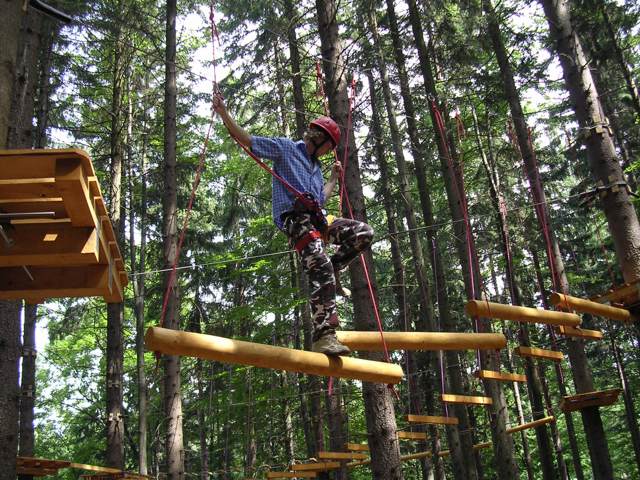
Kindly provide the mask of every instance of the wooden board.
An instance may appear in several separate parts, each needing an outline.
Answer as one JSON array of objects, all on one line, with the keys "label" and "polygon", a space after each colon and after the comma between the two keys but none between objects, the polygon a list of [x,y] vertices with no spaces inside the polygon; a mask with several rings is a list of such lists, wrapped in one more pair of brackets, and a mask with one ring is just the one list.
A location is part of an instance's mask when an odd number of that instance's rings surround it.
[{"label": "wooden board", "polygon": [[555,361],[560,361],[564,360],[564,356],[563,352],[542,349],[533,347],[520,346],[514,349],[515,354],[523,357],[527,357],[550,360]]},{"label": "wooden board", "polygon": [[487,370],[480,370],[475,373],[475,377],[482,379],[487,379],[505,382],[526,382],[527,380],[526,376],[522,374],[495,371]]},{"label": "wooden board", "polygon": [[463,404],[472,405],[492,405],[492,400],[490,397],[482,396],[474,396],[451,394],[441,394],[441,401],[447,403]]},{"label": "wooden board", "polygon": [[627,283],[619,287],[610,290],[605,294],[591,298],[592,301],[605,304],[625,304],[630,305],[638,302],[640,295],[640,280],[632,283]]},{"label": "wooden board", "polygon": [[272,478],[276,479],[283,478],[317,478],[317,472],[298,472],[267,472],[266,478],[270,479]]},{"label": "wooden board", "polygon": [[436,416],[430,416],[409,414],[407,416],[407,420],[409,423],[422,424],[430,424],[453,425],[458,425],[460,420],[456,417]]},{"label": "wooden board", "polygon": [[565,396],[560,402],[560,409],[566,413],[575,411],[590,407],[598,406],[609,406],[616,402],[621,391],[622,390],[617,388],[608,390],[591,392],[570,396]]},{"label": "wooden board", "polygon": [[334,469],[339,469],[343,463],[337,462],[315,462],[311,463],[292,464],[289,470],[296,471],[326,471]]},{"label": "wooden board", "polygon": [[362,460],[368,458],[367,454],[351,452],[337,452],[323,451],[319,451],[317,455],[319,459],[340,460]]},{"label": "wooden board", "polygon": [[587,340],[601,340],[603,337],[603,333],[600,331],[578,328],[569,327],[565,326],[558,326],[558,333],[565,336],[570,337],[581,338]]},{"label": "wooden board", "polygon": [[59,469],[69,467],[70,462],[66,461],[55,460],[33,457],[18,456],[16,459],[16,465],[17,473],[22,475],[43,476],[53,476],[57,475]]},{"label": "wooden board", "polygon": [[426,440],[428,435],[424,432],[399,431],[397,432],[397,436],[399,439],[406,440]]},{"label": "wooden board", "polygon": [[510,434],[524,430],[538,427],[546,424],[555,422],[556,420],[554,416],[548,416],[543,418],[539,419],[507,429],[506,431]]},{"label": "wooden board", "polygon": [[351,443],[347,443],[345,446],[346,449],[352,451],[369,451],[369,445],[367,444]]}]

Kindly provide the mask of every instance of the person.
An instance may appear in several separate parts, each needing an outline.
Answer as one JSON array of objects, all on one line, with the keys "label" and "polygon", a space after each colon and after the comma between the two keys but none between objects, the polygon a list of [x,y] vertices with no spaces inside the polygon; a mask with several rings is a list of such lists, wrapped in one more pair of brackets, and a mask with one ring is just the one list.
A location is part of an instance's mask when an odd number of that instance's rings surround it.
[{"label": "person", "polygon": [[[339,325],[336,306],[336,292],[346,296],[348,291],[340,285],[339,275],[360,253],[371,245],[374,231],[367,223],[338,217],[328,226],[323,213],[309,204],[322,207],[327,199],[332,195],[342,168],[339,162],[335,162],[329,178],[325,185],[319,158],[333,151],[339,144],[341,135],[338,125],[330,117],[320,117],[312,121],[299,142],[281,137],[272,138],[249,135],[228,113],[222,95],[215,95],[213,106],[232,136],[259,157],[270,159],[273,163],[273,171],[306,197],[307,201],[303,201],[287,189],[282,182],[274,177],[272,183],[272,211],[274,224],[285,234],[300,256],[303,269],[308,276],[310,284],[310,304],[313,328],[312,339],[312,351],[331,355],[349,355],[350,349],[338,340],[335,332]],[[339,247],[330,258],[324,249],[323,236],[325,241]]]}]

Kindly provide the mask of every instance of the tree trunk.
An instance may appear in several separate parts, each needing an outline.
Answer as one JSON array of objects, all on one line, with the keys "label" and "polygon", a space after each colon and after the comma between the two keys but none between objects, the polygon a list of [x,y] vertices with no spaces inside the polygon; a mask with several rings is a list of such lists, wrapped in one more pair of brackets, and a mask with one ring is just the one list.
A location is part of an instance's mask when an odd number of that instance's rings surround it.
[{"label": "tree trunk", "polygon": [[302,79],[300,55],[295,27],[296,23],[292,20],[297,17],[297,13],[294,4],[292,0],[284,0],[285,14],[286,18],[290,20],[288,24],[287,35],[290,57],[292,85],[293,87],[293,97],[295,110],[296,132],[298,138],[302,138],[303,133],[306,129],[306,124],[304,115],[305,109]]},{"label": "tree trunk", "polygon": [[[580,137],[586,147],[589,164],[594,181],[600,185],[606,186],[625,180],[616,155],[611,133],[606,120],[603,115],[597,91],[579,39],[572,25],[570,13],[570,4],[568,0],[541,0],[562,68],[566,86],[569,92],[581,133]],[[601,201],[613,240],[618,261],[625,281],[630,283],[640,279],[640,224],[626,187],[608,189]],[[605,438],[594,439],[598,443],[589,449],[598,457],[593,459],[596,478],[614,478]],[[577,385],[579,393],[583,393],[581,386]],[[587,436],[598,435],[596,431]]]},{"label": "tree trunk", "polygon": [[[36,360],[37,354],[35,340],[35,336],[38,305],[26,304],[24,314],[22,354],[21,379],[19,454],[21,456],[34,457],[34,409],[36,390]],[[19,479],[24,480],[32,478],[32,476],[25,475],[21,475]]]},{"label": "tree trunk", "polygon": [[[391,393],[386,385],[363,382],[363,391],[365,412],[371,457],[372,478],[383,480],[398,480],[402,478],[399,447],[396,435],[397,429]],[[318,28],[321,39],[321,53],[330,110],[333,118],[340,125],[346,125],[349,111],[346,71],[341,57],[342,47],[338,36],[337,5],[333,0],[317,0]],[[354,314],[354,324],[357,329],[366,330],[376,330],[373,301],[370,297],[363,262],[365,262],[371,277],[371,288],[376,292],[375,277],[371,252],[369,251],[350,266],[350,276],[353,292]],[[344,140],[338,149],[338,157],[341,158],[345,148],[349,149],[344,178],[348,201],[343,203],[343,213],[347,214],[350,205],[354,218],[366,222],[366,213],[354,135],[352,130],[343,134]],[[379,360],[383,358],[381,354],[371,354],[368,358]]]},{"label": "tree trunk", "polygon": [[616,342],[612,332],[610,332],[611,338],[611,345],[618,373],[622,387],[626,415],[625,418],[631,438],[638,472],[640,472],[640,432],[638,426],[638,418],[636,412],[632,394],[625,370],[620,350]]},{"label": "tree trunk", "polygon": [[[177,109],[176,58],[176,21],[177,11],[176,0],[167,0],[166,9],[165,101],[164,124],[164,183],[163,206],[163,260],[165,269],[171,269],[176,260],[177,240],[177,186],[176,169]],[[184,476],[184,463],[180,363],[180,357],[171,355],[163,355],[164,365],[164,409],[166,425],[165,454],[168,480],[182,480]],[[174,279],[172,288],[168,289],[171,274],[169,270],[164,274],[163,291],[167,296],[164,327],[179,330],[178,304],[179,300],[177,274]]]}]

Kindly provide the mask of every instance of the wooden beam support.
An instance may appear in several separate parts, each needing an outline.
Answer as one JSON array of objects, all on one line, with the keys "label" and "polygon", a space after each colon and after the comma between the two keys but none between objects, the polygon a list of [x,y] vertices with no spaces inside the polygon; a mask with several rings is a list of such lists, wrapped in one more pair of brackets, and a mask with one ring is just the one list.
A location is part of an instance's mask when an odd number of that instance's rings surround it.
[{"label": "wooden beam support", "polygon": [[609,406],[616,402],[621,391],[622,390],[617,388],[608,390],[591,392],[570,396],[565,396],[560,402],[560,409],[565,413],[571,412],[594,406]]},{"label": "wooden beam support", "polygon": [[61,158],[56,161],[55,182],[56,188],[63,200],[67,214],[71,219],[73,225],[78,227],[97,226],[97,218],[94,209],[81,159],[77,158]]},{"label": "wooden beam support", "polygon": [[428,424],[451,425],[458,425],[460,420],[456,417],[434,416],[416,415],[412,414],[407,414],[407,420],[409,423],[420,424]]},{"label": "wooden beam support", "polygon": [[16,199],[4,199],[0,198],[0,211],[11,214],[12,213],[54,212],[55,218],[62,218],[67,216],[62,197],[49,197],[42,198],[34,197],[36,198]]},{"label": "wooden beam support", "polygon": [[342,463],[338,462],[315,462],[311,463],[293,464],[290,466],[290,470],[295,471],[315,471],[317,472],[322,471],[326,471],[341,468]]},{"label": "wooden beam support", "polygon": [[424,432],[399,431],[398,430],[397,435],[398,439],[405,440],[426,440],[428,435]]},{"label": "wooden beam support", "polygon": [[514,353],[522,357],[527,357],[550,360],[553,361],[560,361],[564,360],[564,355],[562,352],[542,349],[533,347],[519,346],[514,349]]},{"label": "wooden beam support", "polygon": [[0,267],[29,265],[30,266],[43,266],[56,267],[87,265],[99,263],[99,242],[97,230],[92,227],[85,227],[73,228],[70,224],[58,223],[48,224],[15,224],[9,231],[10,236],[14,242],[13,246],[7,247],[4,242],[0,242]]},{"label": "wooden beam support", "polygon": [[222,362],[325,376],[356,379],[364,381],[384,383],[399,383],[403,377],[402,368],[398,365],[347,357],[332,357],[318,353],[260,344],[214,336],[157,327],[147,329],[145,337],[146,347],[150,350],[173,355],[183,355]]},{"label": "wooden beam support", "polygon": [[490,397],[480,396],[472,396],[452,394],[441,394],[441,401],[446,403],[450,403],[472,405],[492,405],[492,400]]},{"label": "wooden beam support", "polygon": [[342,461],[351,460],[363,460],[369,457],[367,454],[350,452],[339,452],[323,451],[319,451],[317,455],[319,459],[336,460],[344,460]]},{"label": "wooden beam support", "polygon": [[518,432],[524,430],[538,427],[546,424],[555,422],[556,420],[554,416],[549,416],[539,419],[507,429],[506,432],[510,434]]},{"label": "wooden beam support", "polygon": [[526,382],[527,380],[526,375],[514,373],[507,372],[503,372],[487,370],[480,370],[475,372],[475,376],[480,379],[487,379],[506,382]]},{"label": "wooden beam support", "polygon": [[[384,337],[388,350],[474,350],[478,349],[495,350],[506,347],[506,339],[503,334],[495,333],[477,333],[433,332],[385,332]],[[355,351],[384,351],[380,332],[343,331],[336,331],[339,341]]]},{"label": "wooden beam support", "polygon": [[570,337],[581,338],[587,340],[600,340],[603,338],[603,334],[601,331],[593,330],[563,326],[558,326],[558,333],[565,336]]},{"label": "wooden beam support", "polygon": [[609,290],[606,294],[594,297],[591,300],[598,303],[606,303],[613,304],[615,303],[632,304],[637,302],[640,295],[640,280],[632,283],[627,283],[618,288]]},{"label": "wooden beam support", "polygon": [[633,321],[631,313],[626,309],[614,307],[584,299],[571,296],[555,292],[551,294],[550,301],[554,306],[559,306],[566,309],[571,309],[578,312],[590,314],[614,320],[625,322],[629,322]]},{"label": "wooden beam support", "polygon": [[0,198],[5,199],[25,199],[35,197],[60,197],[55,186],[55,178],[49,177],[47,178],[35,178],[13,179],[0,180]]},{"label": "wooden beam support", "polygon": [[466,304],[465,309],[466,313],[470,316],[523,322],[528,323],[540,323],[554,325],[564,325],[576,327],[582,322],[578,315],[571,313],[553,311],[527,307],[508,305],[479,300],[471,300]]}]

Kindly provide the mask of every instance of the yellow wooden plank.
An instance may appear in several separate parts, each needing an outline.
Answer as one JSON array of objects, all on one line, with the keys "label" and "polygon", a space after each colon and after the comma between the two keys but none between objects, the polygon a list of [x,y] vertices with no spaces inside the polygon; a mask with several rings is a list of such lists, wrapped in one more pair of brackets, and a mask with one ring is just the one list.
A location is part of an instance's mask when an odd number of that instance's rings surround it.
[{"label": "yellow wooden plank", "polygon": [[8,199],[0,199],[0,211],[8,214],[15,213],[51,212],[53,212],[56,218],[66,217],[67,216],[62,197],[47,197],[43,198]]},{"label": "yellow wooden plank", "polygon": [[367,444],[351,443],[347,443],[345,447],[347,450],[356,451],[369,451],[369,445]]},{"label": "yellow wooden plank", "polygon": [[407,420],[409,423],[422,424],[431,424],[454,425],[458,425],[460,420],[456,417],[436,416],[417,415],[411,414],[407,414]]},{"label": "yellow wooden plank", "polygon": [[36,197],[52,197],[57,198],[61,196],[56,188],[54,176],[45,178],[10,179],[0,180],[0,199],[24,199]]},{"label": "yellow wooden plank", "polygon": [[317,478],[317,472],[276,472],[272,471],[267,473],[266,478],[270,479],[271,478],[277,479],[282,478]]},{"label": "yellow wooden plank", "polygon": [[99,473],[115,474],[124,473],[122,470],[115,468],[99,466],[84,464],[71,462],[69,466],[71,468],[88,471],[101,472]]},{"label": "yellow wooden plank", "polygon": [[428,435],[424,432],[399,431],[397,432],[397,436],[399,439],[408,440],[426,440]]},{"label": "yellow wooden plank", "polygon": [[468,315],[481,317],[516,321],[528,323],[539,323],[555,325],[567,325],[576,327],[582,322],[578,315],[570,313],[546,310],[535,308],[501,304],[480,300],[471,300],[465,305],[465,310]]},{"label": "yellow wooden plank", "polygon": [[451,394],[441,394],[441,401],[448,403],[464,404],[473,405],[491,405],[493,400],[489,397],[483,396],[474,396]]},{"label": "yellow wooden plank", "polygon": [[601,340],[603,337],[603,333],[600,331],[578,328],[569,327],[565,326],[558,326],[558,333],[565,336],[572,337],[581,338],[587,340]]},{"label": "yellow wooden plank", "polygon": [[339,469],[343,465],[339,462],[315,462],[311,463],[293,464],[290,466],[290,470],[295,471],[325,471],[335,469]]},{"label": "yellow wooden plank", "polygon": [[632,316],[629,310],[615,307],[592,301],[567,295],[562,293],[554,292],[550,297],[550,302],[554,305],[577,311],[583,313],[587,313],[598,316],[624,322],[629,322],[633,320]]},{"label": "yellow wooden plank", "polygon": [[14,149],[10,150],[0,150],[0,179],[13,178],[26,178],[38,176],[54,176],[55,166],[58,159],[67,159],[71,158],[80,159],[87,177],[95,176],[95,172],[89,155],[84,151],[80,149]]},{"label": "yellow wooden plank", "polygon": [[81,160],[73,158],[69,159],[66,158],[62,159],[58,159],[56,165],[56,188],[62,197],[67,213],[71,219],[73,226],[96,226],[98,220],[93,208],[93,200],[89,194],[89,189],[82,165]]},{"label": "yellow wooden plank", "polygon": [[637,302],[640,296],[640,280],[632,283],[627,283],[617,288],[610,290],[605,294],[591,298],[592,301],[600,303],[606,303],[613,304],[617,303],[630,304]]},{"label": "yellow wooden plank", "polygon": [[599,406],[609,406],[616,402],[621,391],[622,390],[617,388],[603,391],[596,391],[570,396],[565,396],[560,403],[560,409],[566,413],[575,411],[590,407]]},{"label": "yellow wooden plank", "polygon": [[522,374],[495,371],[487,370],[480,370],[476,372],[476,377],[483,379],[489,379],[498,381],[509,382],[526,382],[527,380],[526,376]]},{"label": "yellow wooden plank", "polygon": [[322,451],[318,451],[318,458],[322,459],[337,460],[362,460],[368,458],[368,455],[366,454],[351,452],[340,452]]},{"label": "yellow wooden plank", "polygon": [[186,355],[204,359],[244,365],[318,375],[357,379],[365,381],[384,383],[398,383],[404,377],[401,366],[383,362],[379,362],[350,357],[327,356],[323,354],[237,340],[190,332],[180,331],[157,327],[148,328],[145,338],[145,345],[150,350],[173,355]]},{"label": "yellow wooden plank", "polygon": [[525,357],[544,359],[555,361],[561,361],[565,358],[563,352],[542,349],[533,347],[520,346],[514,349],[514,353],[520,356]]}]

